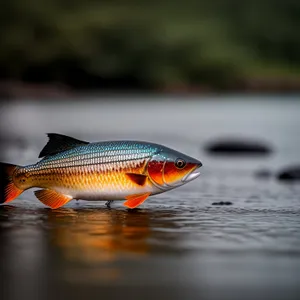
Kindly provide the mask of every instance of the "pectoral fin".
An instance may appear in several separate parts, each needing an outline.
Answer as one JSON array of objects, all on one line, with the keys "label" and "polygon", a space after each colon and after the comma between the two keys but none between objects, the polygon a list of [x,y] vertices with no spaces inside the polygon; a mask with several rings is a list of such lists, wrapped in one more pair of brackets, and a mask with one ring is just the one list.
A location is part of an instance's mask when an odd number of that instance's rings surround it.
[{"label": "pectoral fin", "polygon": [[142,186],[146,183],[147,175],[132,173],[126,173],[126,174],[129,178],[132,181],[141,186]]},{"label": "pectoral fin", "polygon": [[124,202],[124,206],[125,206],[132,209],[137,207],[143,203],[150,195],[152,193],[143,193],[145,194],[140,194],[128,195],[126,198],[126,200],[128,201]]},{"label": "pectoral fin", "polygon": [[47,206],[51,207],[52,209],[56,209],[64,205],[69,202],[72,198],[71,196],[65,195],[58,192],[52,190],[48,190],[44,189],[45,190],[39,190],[34,192],[36,197],[44,204]]}]

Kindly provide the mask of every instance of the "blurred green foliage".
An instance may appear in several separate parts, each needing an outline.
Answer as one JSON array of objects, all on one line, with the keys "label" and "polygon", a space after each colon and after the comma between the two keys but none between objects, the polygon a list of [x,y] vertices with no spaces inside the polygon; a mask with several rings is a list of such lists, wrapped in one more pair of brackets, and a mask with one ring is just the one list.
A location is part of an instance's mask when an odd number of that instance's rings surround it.
[{"label": "blurred green foliage", "polygon": [[221,88],[229,86],[241,78],[256,76],[300,76],[300,1],[296,0],[200,1],[187,0],[183,1],[153,0],[149,1],[95,0],[78,1],[64,0],[8,0],[0,6],[0,64],[2,77],[22,79],[33,69],[44,70],[40,76],[46,80],[67,82],[68,74],[76,69],[83,73],[105,79],[117,79],[132,78],[136,85],[144,87],[153,88],[185,84],[206,84]]}]

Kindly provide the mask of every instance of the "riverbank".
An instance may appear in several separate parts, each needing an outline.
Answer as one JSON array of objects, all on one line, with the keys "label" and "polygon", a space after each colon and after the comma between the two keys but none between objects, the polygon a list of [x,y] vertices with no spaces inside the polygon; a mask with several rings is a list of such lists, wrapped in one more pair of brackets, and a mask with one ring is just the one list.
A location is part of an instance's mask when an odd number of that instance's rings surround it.
[{"label": "riverbank", "polygon": [[132,94],[141,92],[150,94],[154,93],[171,94],[204,95],[208,95],[232,93],[243,93],[248,94],[259,93],[263,94],[286,93],[300,93],[300,77],[278,77],[261,77],[242,79],[236,82],[223,87],[222,88],[206,84],[190,85],[185,84],[169,85],[151,89],[147,89],[139,87],[131,87],[125,88],[117,85],[104,88],[94,88],[90,89],[86,87],[77,88],[63,83],[55,82],[41,83],[27,82],[15,80],[10,80],[0,81],[0,99],[14,99],[25,98],[38,99],[49,98],[53,99],[62,98],[68,98],[75,97],[82,94],[98,94],[98,95],[110,93],[117,94]]}]

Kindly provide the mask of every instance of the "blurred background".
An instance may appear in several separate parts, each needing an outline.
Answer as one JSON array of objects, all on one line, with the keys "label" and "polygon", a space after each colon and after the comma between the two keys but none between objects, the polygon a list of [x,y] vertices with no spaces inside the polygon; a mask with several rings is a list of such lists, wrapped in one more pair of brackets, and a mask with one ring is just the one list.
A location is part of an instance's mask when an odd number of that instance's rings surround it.
[{"label": "blurred background", "polygon": [[199,159],[204,164],[199,178],[177,189],[149,198],[138,210],[129,211],[117,200],[109,210],[102,202],[72,201],[59,210],[51,211],[36,199],[32,190],[26,191],[14,201],[0,206],[0,257],[1,299],[104,299],[152,300],[169,298],[173,300],[300,299],[300,138],[300,0],[266,0],[156,1],[88,0],[84,1],[58,0],[7,0],[0,4],[0,161],[21,165],[36,164],[41,150],[47,142],[46,133],[56,132],[91,142],[107,140],[142,140],[162,144]]},{"label": "blurred background", "polygon": [[[243,91],[300,91],[300,2],[296,0],[255,0],[251,1],[227,0],[200,1],[192,0],[181,1],[155,0],[151,1],[89,0],[83,2],[51,0],[12,0],[2,3],[0,14],[0,77],[2,94],[33,93],[58,93],[62,95],[70,89],[79,90],[115,91],[120,90],[141,91],[196,92]],[[47,86],[38,86],[34,84],[47,84]]]}]

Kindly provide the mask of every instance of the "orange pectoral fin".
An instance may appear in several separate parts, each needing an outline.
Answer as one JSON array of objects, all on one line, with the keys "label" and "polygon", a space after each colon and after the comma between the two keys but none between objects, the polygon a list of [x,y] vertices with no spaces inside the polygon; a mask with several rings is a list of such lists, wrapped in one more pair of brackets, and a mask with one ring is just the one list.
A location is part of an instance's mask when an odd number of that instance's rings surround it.
[{"label": "orange pectoral fin", "polygon": [[126,200],[128,201],[124,202],[124,206],[125,206],[132,209],[137,207],[143,203],[150,195],[152,193],[143,193],[145,194],[140,194],[128,195],[126,198]]},{"label": "orange pectoral fin", "polygon": [[70,201],[71,199],[72,201],[72,197],[70,196],[65,195],[52,190],[37,190],[39,191],[35,191],[35,195],[41,202],[47,206],[51,207],[52,209],[56,209],[64,205]]}]

